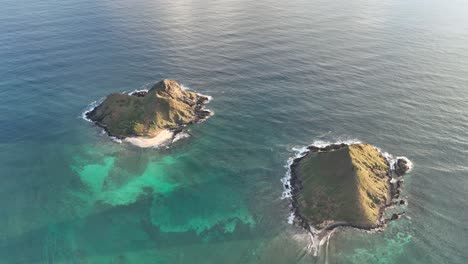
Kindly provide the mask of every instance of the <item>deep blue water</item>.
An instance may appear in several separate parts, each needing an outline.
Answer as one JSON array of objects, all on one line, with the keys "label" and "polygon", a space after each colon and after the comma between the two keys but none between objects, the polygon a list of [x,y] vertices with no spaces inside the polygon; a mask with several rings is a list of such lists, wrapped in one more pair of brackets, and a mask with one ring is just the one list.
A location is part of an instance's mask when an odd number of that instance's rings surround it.
[{"label": "deep blue water", "polygon": [[[331,1],[239,1],[87,0],[65,1],[20,1],[2,0],[0,7],[0,263],[438,263],[465,263],[468,258],[468,114],[468,2],[435,0]],[[357,139],[376,145],[389,153],[408,156],[416,166],[407,177],[403,194],[408,200],[407,217],[393,222],[384,233],[370,234],[353,231],[337,232],[316,258],[307,252],[307,238],[300,229],[286,223],[289,201],[280,199],[286,160],[294,154],[293,147],[308,145],[316,140],[335,141],[342,139]],[[209,106],[216,114],[205,122],[189,128],[190,137],[177,142],[168,149],[142,149],[112,142],[90,123],[79,117],[89,104],[112,92],[132,90],[165,78],[171,78],[214,99]]]}]

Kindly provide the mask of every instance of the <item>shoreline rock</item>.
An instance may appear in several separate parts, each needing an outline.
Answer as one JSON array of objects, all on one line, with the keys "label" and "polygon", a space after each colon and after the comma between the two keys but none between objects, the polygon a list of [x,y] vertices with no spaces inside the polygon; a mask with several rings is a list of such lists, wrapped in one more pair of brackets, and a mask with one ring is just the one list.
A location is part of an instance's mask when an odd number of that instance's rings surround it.
[{"label": "shoreline rock", "polygon": [[408,160],[404,158],[397,158],[397,160],[395,163],[395,172],[398,176],[402,176],[407,173],[410,169],[411,168],[409,162],[410,164],[409,160]]}]

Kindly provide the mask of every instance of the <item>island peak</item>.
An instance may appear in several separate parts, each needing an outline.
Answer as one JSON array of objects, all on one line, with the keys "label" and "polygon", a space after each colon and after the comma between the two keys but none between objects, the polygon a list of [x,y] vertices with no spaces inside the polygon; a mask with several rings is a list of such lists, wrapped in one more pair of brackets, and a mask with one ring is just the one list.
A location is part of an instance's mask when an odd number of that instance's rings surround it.
[{"label": "island peak", "polygon": [[182,87],[177,81],[168,79],[165,79],[155,84],[148,92],[149,93],[155,93],[161,95],[169,95],[175,97],[183,97],[185,93],[183,92],[187,92]]}]

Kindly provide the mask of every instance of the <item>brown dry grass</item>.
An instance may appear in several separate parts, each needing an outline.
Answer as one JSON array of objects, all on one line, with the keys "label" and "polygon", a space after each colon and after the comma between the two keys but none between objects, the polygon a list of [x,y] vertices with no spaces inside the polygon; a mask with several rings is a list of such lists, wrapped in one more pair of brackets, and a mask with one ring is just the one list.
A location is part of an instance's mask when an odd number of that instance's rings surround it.
[{"label": "brown dry grass", "polygon": [[297,205],[301,216],[314,225],[319,225],[326,221],[343,221],[362,226],[375,226],[378,220],[380,207],[390,200],[388,179],[386,176],[389,168],[387,162],[373,146],[365,144],[356,144],[335,151],[315,153],[310,153],[301,160],[293,172],[300,179],[302,189],[296,196]]}]

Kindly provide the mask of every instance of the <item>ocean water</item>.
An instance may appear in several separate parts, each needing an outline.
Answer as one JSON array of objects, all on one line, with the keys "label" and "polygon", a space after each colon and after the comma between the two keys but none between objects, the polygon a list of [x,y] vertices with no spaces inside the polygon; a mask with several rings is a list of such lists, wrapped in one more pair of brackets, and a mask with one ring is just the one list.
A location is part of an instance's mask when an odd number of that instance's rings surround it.
[{"label": "ocean water", "polygon": [[[388,263],[467,263],[468,252],[468,2],[435,0],[327,1],[219,0],[178,1],[160,0],[66,0],[22,1],[2,0],[0,8],[0,263]],[[349,230],[336,231],[315,257],[310,251],[309,237],[299,228],[287,223],[289,201],[281,198],[287,159],[295,154],[295,149],[319,140],[332,141],[357,139],[373,144],[390,153],[409,157],[416,166],[405,179],[406,217],[391,223],[385,232],[372,234]],[[141,88],[164,78],[175,79],[184,85],[214,98],[208,106],[216,114],[203,123],[190,127],[188,135],[166,149],[141,149],[112,141],[80,116],[90,103],[111,93]]]}]

